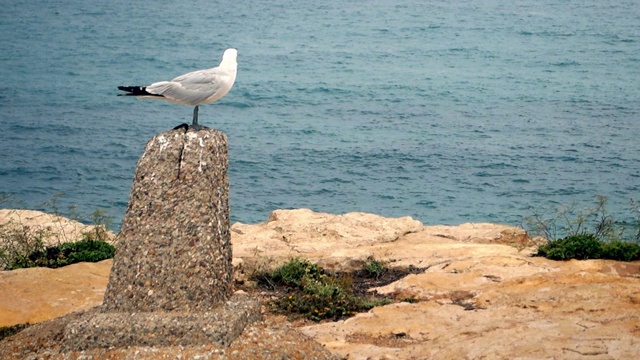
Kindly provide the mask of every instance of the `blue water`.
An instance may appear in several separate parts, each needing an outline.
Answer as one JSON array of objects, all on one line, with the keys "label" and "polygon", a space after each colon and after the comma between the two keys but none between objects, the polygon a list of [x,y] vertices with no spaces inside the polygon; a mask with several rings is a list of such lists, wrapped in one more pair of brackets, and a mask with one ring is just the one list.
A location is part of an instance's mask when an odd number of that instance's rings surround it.
[{"label": "blue water", "polygon": [[224,131],[229,137],[232,221],[263,222],[274,208],[305,208],[334,213],[361,211],[390,216],[412,216],[430,225],[486,221],[520,225],[526,215],[561,204],[593,205],[597,194],[609,197],[609,210],[620,218],[632,220],[628,200],[638,198],[640,179],[640,2],[616,0],[440,1],[253,1],[50,1],[24,0],[19,3],[4,1],[0,15],[0,191],[29,208],[38,208],[57,193],[64,192],[57,205],[64,214],[72,203],[81,214],[104,208],[118,226],[125,210],[137,160],[151,136],[191,119],[192,108],[156,101],[140,101],[116,96],[118,85],[138,85],[171,78],[191,70],[216,66],[225,47],[239,49],[237,82],[229,94],[217,104],[200,107],[200,122]]}]

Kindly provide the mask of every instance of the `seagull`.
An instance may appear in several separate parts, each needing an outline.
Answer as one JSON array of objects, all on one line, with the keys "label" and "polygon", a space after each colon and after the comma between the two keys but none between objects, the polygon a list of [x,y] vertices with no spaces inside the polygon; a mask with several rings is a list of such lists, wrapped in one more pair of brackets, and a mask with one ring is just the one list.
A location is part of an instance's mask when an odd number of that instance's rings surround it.
[{"label": "seagull", "polygon": [[[229,48],[224,51],[221,61],[218,67],[190,72],[179,76],[170,81],[164,81],[156,82],[146,86],[118,86],[119,90],[127,92],[124,96],[134,96],[140,99],[158,99],[189,106],[195,106],[191,127],[197,130],[206,128],[198,124],[198,115],[199,105],[212,103],[219,100],[229,92],[235,81],[237,70],[237,49]],[[189,127],[186,123],[177,127]]]}]

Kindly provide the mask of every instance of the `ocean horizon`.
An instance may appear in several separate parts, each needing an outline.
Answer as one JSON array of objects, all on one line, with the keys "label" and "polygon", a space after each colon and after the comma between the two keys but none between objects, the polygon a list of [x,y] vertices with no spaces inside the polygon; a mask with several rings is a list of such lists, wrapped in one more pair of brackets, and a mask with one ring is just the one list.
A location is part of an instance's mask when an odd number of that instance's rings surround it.
[{"label": "ocean horizon", "polygon": [[391,217],[410,216],[426,224],[458,224],[468,222],[488,222],[522,226],[527,217],[572,205],[579,210],[595,206],[598,195],[608,198],[608,211],[624,227],[639,222],[630,202],[640,198],[640,3],[633,1],[462,1],[330,1],[319,4],[291,1],[156,1],[153,5],[117,0],[106,3],[29,0],[4,6],[0,19],[0,75],[4,81],[0,91],[0,196],[11,197],[0,206],[52,210],[46,203],[62,192],[55,205],[62,215],[85,214],[103,208],[117,230],[126,209],[136,164],[150,137],[191,120],[193,108],[159,101],[140,101],[118,96],[118,85],[145,85],[218,64],[223,51],[230,46],[238,49],[238,76],[229,94],[215,104],[199,106],[200,123],[228,134],[231,220],[246,223],[266,221],[271,210],[304,208],[336,214],[357,211]]}]

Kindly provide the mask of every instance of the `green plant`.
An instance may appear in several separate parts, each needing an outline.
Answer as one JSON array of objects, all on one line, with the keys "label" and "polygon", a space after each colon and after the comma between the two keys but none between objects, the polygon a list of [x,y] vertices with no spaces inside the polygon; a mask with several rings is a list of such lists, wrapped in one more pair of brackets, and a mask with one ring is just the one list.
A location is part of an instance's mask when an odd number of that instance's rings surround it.
[{"label": "green plant", "polygon": [[284,295],[272,303],[276,310],[301,314],[306,318],[316,321],[328,318],[333,318],[337,319],[351,316],[360,311],[364,311],[376,306],[388,303],[388,299],[369,299],[354,295],[349,277],[339,277],[327,272],[317,265],[304,260],[292,259],[291,261],[276,269],[270,273],[262,274],[257,277],[258,284],[274,289],[280,287],[287,289]]},{"label": "green plant", "polygon": [[7,270],[12,270],[20,268],[41,267],[57,268],[79,262],[95,262],[114,257],[116,247],[101,240],[86,239],[74,242],[69,242],[51,246],[44,246],[52,235],[50,230],[44,229],[37,229],[33,230],[28,226],[9,223],[0,225],[0,268]]},{"label": "green plant", "polygon": [[323,274],[323,270],[316,264],[313,264],[307,261],[298,259],[296,258],[273,271],[269,277],[270,281],[284,285],[297,287],[302,286],[303,280],[313,280],[311,279],[319,280]]},{"label": "green plant", "polygon": [[328,318],[339,319],[352,316],[359,312],[368,310],[375,306],[383,305],[390,301],[386,299],[369,299],[356,296],[350,289],[343,286],[337,278],[328,276],[320,280],[316,280],[309,278],[305,278],[300,291],[295,291],[277,301],[276,305],[279,309],[290,312],[295,312],[303,315],[310,320],[317,321]]},{"label": "green plant", "polygon": [[536,255],[545,257],[554,260],[561,260],[576,259],[580,260],[593,259],[606,259],[622,261],[629,261],[640,260],[640,244],[617,240],[609,242],[605,242],[599,239],[593,234],[582,234],[580,235],[572,235],[559,240],[551,241],[545,245],[540,246]]},{"label": "green plant", "polygon": [[28,226],[13,222],[0,224],[0,269],[10,270],[40,266],[54,268],[60,267],[79,262],[95,262],[114,257],[115,247],[103,240],[107,238],[106,231],[97,233],[98,240],[93,239],[94,232],[83,235],[83,240],[72,242],[64,242],[56,245],[46,246],[54,236],[53,231],[47,228],[39,228],[33,229]]},{"label": "green plant", "polygon": [[105,241],[109,240],[108,230],[111,226],[112,222],[112,217],[108,215],[105,210],[101,209],[97,209],[92,212],[91,217],[91,224],[93,224],[93,227],[91,231],[83,233],[83,240],[90,240]]},{"label": "green plant", "polygon": [[[113,256],[114,247],[104,242],[110,240],[110,234],[108,230],[111,224],[111,218],[104,210],[98,209],[93,212],[90,217],[94,225],[89,231],[82,233],[81,238],[67,233],[68,227],[65,219],[61,217],[58,205],[58,200],[63,194],[58,192],[49,200],[43,203],[42,207],[48,208],[56,216],[50,216],[53,222],[46,226],[31,226],[25,225],[17,209],[14,219],[6,223],[0,224],[0,270],[7,270],[37,266],[58,267],[81,261],[99,261]],[[73,219],[79,220],[80,216],[72,204],[68,211]],[[0,193],[0,203],[13,202],[12,197]],[[75,239],[76,243],[67,243]]]},{"label": "green plant", "polygon": [[28,262],[21,267],[37,267],[35,266],[54,268],[60,267],[80,262],[96,262],[111,258],[115,255],[115,250],[114,246],[103,241],[89,240],[76,241],[78,242],[64,243],[59,245],[46,247],[43,251],[38,251],[31,253],[28,257]]},{"label": "green plant", "polygon": [[631,261],[640,260],[640,244],[622,241],[612,241],[614,242],[604,243],[603,246],[603,258],[608,259],[623,261]]},{"label": "green plant", "polygon": [[[597,196],[596,207],[578,211],[573,207],[565,207],[560,210],[556,211],[556,217],[549,218],[538,213],[527,220],[534,233],[542,234],[549,239],[548,243],[539,247],[536,255],[555,260],[580,259],[607,259],[629,261],[640,259],[640,207],[635,201],[631,200],[631,207],[636,219],[636,224],[618,223],[608,212],[606,208],[607,198],[602,196]],[[634,236],[630,238],[626,236],[624,224],[636,229]],[[555,238],[558,233],[566,234],[562,239]],[[562,225],[558,225],[558,219],[562,219]]]},{"label": "green plant", "polygon": [[583,234],[581,235],[573,235],[554,241],[548,243],[539,247],[537,254],[553,260],[579,259],[579,260],[600,258],[602,254],[602,242],[592,234]]},{"label": "green plant", "polygon": [[[624,227],[618,226],[611,215],[607,212],[607,198],[603,196],[596,196],[596,207],[577,209],[575,205],[565,205],[554,208],[551,214],[544,212],[536,212],[531,216],[524,219],[526,224],[525,228],[529,229],[532,234],[537,235],[541,235],[550,240],[574,235],[587,234],[592,234],[599,239],[605,241],[619,240],[623,238],[625,231]],[[640,213],[639,211],[638,222],[640,226]]]},{"label": "green plant", "polygon": [[363,268],[363,270],[368,277],[377,279],[387,270],[383,262],[376,260],[373,256],[369,256],[365,261]]},{"label": "green plant", "polygon": [[45,250],[45,244],[52,235],[50,230],[43,228],[31,229],[29,226],[15,223],[11,221],[0,225],[0,270],[4,269],[9,270],[19,268],[28,267],[29,261],[29,255],[34,252]]}]

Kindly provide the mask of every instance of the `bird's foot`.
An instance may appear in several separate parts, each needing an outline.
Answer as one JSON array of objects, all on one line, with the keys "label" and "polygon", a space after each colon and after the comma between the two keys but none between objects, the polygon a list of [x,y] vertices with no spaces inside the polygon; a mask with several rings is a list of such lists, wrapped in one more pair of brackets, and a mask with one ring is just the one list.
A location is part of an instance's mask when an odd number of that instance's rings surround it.
[{"label": "bird's foot", "polygon": [[197,124],[198,123],[189,125],[189,129],[190,128],[194,130],[197,131],[205,129],[209,129],[209,128],[203,125]]},{"label": "bird's foot", "polygon": [[173,128],[173,130],[184,129],[185,131],[186,132],[190,126],[186,123],[183,123]]},{"label": "bird's foot", "polygon": [[185,132],[189,130],[190,129],[197,131],[205,129],[209,129],[207,126],[201,125],[197,123],[193,124],[194,123],[190,124],[184,123],[173,128],[173,130],[183,129],[186,131]]}]

